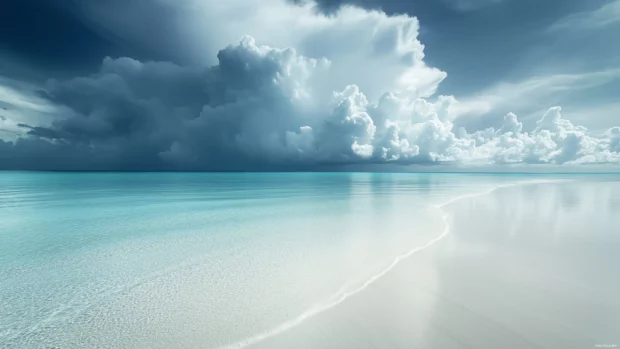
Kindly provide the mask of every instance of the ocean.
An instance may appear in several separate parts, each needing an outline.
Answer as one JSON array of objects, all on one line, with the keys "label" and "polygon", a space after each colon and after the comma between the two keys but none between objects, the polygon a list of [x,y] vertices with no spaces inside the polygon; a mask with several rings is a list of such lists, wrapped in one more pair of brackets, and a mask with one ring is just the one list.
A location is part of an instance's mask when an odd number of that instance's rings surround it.
[{"label": "ocean", "polygon": [[0,172],[0,348],[467,348],[588,348],[620,342],[620,175],[393,173],[126,173]]}]

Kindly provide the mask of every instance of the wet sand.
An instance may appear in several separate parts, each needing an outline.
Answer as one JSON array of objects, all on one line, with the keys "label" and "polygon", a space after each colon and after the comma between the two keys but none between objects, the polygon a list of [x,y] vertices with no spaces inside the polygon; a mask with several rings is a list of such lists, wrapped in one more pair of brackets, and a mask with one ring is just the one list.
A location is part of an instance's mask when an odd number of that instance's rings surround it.
[{"label": "wet sand", "polygon": [[449,214],[450,231],[441,241],[407,258],[371,285],[331,309],[306,319],[303,323],[249,346],[253,348],[441,348],[576,348],[617,347],[620,343],[620,190],[620,182],[601,181],[540,184],[497,189],[489,194],[455,201],[444,208]]}]

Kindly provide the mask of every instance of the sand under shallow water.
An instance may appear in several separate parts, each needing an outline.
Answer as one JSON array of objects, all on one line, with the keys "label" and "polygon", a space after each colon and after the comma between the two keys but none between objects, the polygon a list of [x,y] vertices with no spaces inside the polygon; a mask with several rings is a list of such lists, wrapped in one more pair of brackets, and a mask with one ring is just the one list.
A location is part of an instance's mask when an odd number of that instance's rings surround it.
[{"label": "sand under shallow water", "polygon": [[532,348],[589,348],[620,343],[620,254],[620,182],[617,177],[586,176],[563,178],[559,183],[554,176],[546,176],[542,185],[538,176],[403,174],[157,174],[34,174],[10,176],[0,190],[0,300],[0,347],[14,348]]},{"label": "sand under shallow water", "polygon": [[309,319],[305,323],[253,346],[257,348],[571,348],[611,347],[620,344],[620,243],[620,183],[602,182],[561,183],[530,185],[498,189],[488,194],[456,201],[445,208],[450,214],[450,232],[439,242],[402,262],[379,281],[340,305]]}]

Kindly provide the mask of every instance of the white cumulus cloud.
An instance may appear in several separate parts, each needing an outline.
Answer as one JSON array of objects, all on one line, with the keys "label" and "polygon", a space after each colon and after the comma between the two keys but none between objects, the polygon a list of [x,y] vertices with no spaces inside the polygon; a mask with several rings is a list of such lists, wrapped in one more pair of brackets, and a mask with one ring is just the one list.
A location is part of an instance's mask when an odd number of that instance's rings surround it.
[{"label": "white cumulus cloud", "polygon": [[[562,117],[560,107],[551,107],[533,127],[525,127],[516,114],[498,115],[500,127],[466,130],[455,126],[455,119],[465,112],[478,109],[481,103],[498,103],[492,98],[461,102],[453,96],[435,96],[436,89],[447,74],[424,63],[424,47],[418,39],[418,20],[405,15],[389,16],[382,12],[346,7],[331,16],[315,13],[312,4],[294,6],[284,1],[270,0],[260,6],[245,0],[213,3],[188,1],[181,4],[158,0],[178,10],[200,13],[221,27],[218,33],[205,35],[205,49],[187,51],[186,55],[209,52],[211,43],[235,36],[237,42],[213,53],[215,64],[143,62],[129,58],[105,58],[99,71],[91,75],[65,80],[50,80],[43,89],[45,101],[70,112],[58,115],[50,125],[32,123],[20,126],[26,134],[14,140],[0,142],[0,163],[5,168],[94,169],[229,169],[312,168],[317,165],[446,163],[471,164],[568,164],[620,162],[620,129],[615,127],[595,135]],[[531,85],[506,88],[514,98],[521,98]],[[203,6],[213,6],[211,13],[205,14]],[[243,33],[257,31],[256,39]],[[272,10],[269,16],[262,16],[266,10]]]}]

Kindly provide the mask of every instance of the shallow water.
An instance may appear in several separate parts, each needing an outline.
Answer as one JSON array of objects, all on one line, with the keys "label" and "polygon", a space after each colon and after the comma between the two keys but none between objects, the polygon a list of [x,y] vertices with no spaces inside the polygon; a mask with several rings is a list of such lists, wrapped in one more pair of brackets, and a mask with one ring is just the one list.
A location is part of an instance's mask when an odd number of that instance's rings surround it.
[{"label": "shallow water", "polygon": [[[138,173],[39,173],[7,172],[0,176],[0,347],[29,348],[53,347],[64,348],[206,348],[255,346],[276,347],[292,341],[299,347],[408,347],[413,343],[429,343],[431,308],[438,301],[431,296],[412,298],[421,289],[401,274],[421,280],[431,274],[445,285],[441,265],[455,263],[454,255],[484,256],[490,250],[489,263],[501,265],[500,252],[506,246],[495,244],[498,229],[530,242],[512,246],[521,240],[504,243],[521,256],[540,256],[539,246],[579,236],[593,251],[578,258],[572,248],[550,258],[544,276],[573,263],[575,272],[567,274],[579,283],[597,274],[602,287],[591,295],[617,306],[617,299],[608,292],[618,285],[612,276],[603,283],[604,275],[617,275],[617,258],[606,254],[618,246],[617,220],[620,198],[615,175],[554,176],[511,175],[322,173],[266,174]],[[474,271],[485,269],[462,258],[455,265],[467,272],[456,272],[466,285],[469,277],[483,278]],[[558,178],[571,180],[570,184],[546,184],[539,188],[572,188],[535,190],[533,185],[490,190],[504,186]],[[585,259],[590,263],[587,270],[600,270],[600,274],[577,272]],[[353,323],[337,320],[361,312],[365,315]],[[450,213],[450,233],[446,234],[444,215]],[[328,329],[318,330],[317,323],[331,324]],[[562,233],[564,225],[573,229],[574,234]],[[607,259],[591,258],[600,250]],[[474,325],[470,341],[478,343]],[[377,323],[388,310],[391,318]],[[473,324],[464,314],[462,325]],[[523,280],[516,278],[512,285],[517,288]],[[405,311],[415,302],[417,311]],[[509,229],[497,224],[511,222]]]}]

